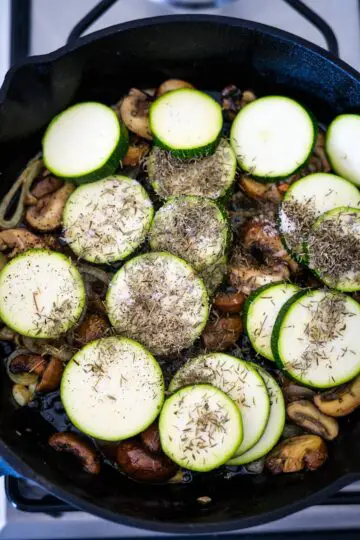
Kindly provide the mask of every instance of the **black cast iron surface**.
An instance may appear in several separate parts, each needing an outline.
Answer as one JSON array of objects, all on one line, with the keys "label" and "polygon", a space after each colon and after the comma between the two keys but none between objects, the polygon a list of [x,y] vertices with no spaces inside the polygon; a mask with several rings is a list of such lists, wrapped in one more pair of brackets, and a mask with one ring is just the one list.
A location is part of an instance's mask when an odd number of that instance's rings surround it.
[{"label": "black cast iron surface", "polygon": [[[183,16],[150,19],[128,23],[95,33],[52,54],[31,59],[9,72],[0,94],[0,196],[4,194],[28,160],[39,150],[43,129],[53,116],[75,101],[97,100],[112,104],[132,86],[151,87],[171,76],[189,80],[198,87],[219,90],[231,82],[242,88],[253,88],[257,94],[282,93],[298,99],[310,108],[321,122],[328,123],[336,114],[360,110],[360,77],[354,70],[321,49],[289,34],[261,25],[233,19],[204,16]],[[343,422],[339,439],[330,445],[330,460],[315,473],[302,473],[272,477],[267,475],[253,476],[237,475],[226,480],[222,474],[212,473],[201,475],[198,480],[187,485],[146,485],[133,482],[105,467],[99,478],[90,479],[71,463],[48,451],[46,440],[52,428],[36,410],[15,410],[11,403],[8,383],[3,375],[0,388],[0,453],[18,472],[40,484],[51,493],[75,506],[104,518],[130,525],[161,531],[180,533],[216,532],[247,527],[275,519],[318,502],[359,477],[360,465],[360,417],[356,414]],[[206,495],[212,498],[211,504],[200,507],[196,498]]]}]

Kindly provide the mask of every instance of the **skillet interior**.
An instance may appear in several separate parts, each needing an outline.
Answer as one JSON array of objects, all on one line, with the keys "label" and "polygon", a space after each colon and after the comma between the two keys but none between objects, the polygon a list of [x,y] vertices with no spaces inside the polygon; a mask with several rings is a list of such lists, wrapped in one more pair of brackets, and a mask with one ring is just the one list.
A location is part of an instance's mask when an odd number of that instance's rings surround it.
[{"label": "skillet interior", "polygon": [[[283,93],[300,100],[314,112],[320,122],[326,123],[338,113],[360,110],[360,76],[319,49],[289,35],[260,25],[230,19],[203,17],[174,17],[128,23],[84,38],[80,47],[74,47],[31,61],[12,71],[3,88],[0,112],[0,197],[4,194],[24,165],[39,149],[42,130],[53,116],[72,102],[92,99],[112,104],[131,86],[150,87],[171,76],[186,79],[203,89],[219,90],[232,82],[242,88],[253,88],[257,94]],[[229,479],[215,473],[201,475],[199,481],[186,485],[147,486],[130,481],[108,469],[98,479],[89,481],[72,463],[62,464],[48,451],[45,442],[50,429],[35,411],[15,411],[10,399],[10,388],[4,375],[0,384],[0,453],[23,474],[42,484],[50,491],[74,504],[103,517],[136,526],[172,532],[211,532],[255,525],[297,510],[315,501],[353,479],[360,465],[360,416],[356,414],[342,424],[341,435],[330,447],[330,459],[321,469],[309,474],[300,473],[276,477],[239,475]],[[205,494],[213,499],[210,505],[202,508],[195,500]]]}]

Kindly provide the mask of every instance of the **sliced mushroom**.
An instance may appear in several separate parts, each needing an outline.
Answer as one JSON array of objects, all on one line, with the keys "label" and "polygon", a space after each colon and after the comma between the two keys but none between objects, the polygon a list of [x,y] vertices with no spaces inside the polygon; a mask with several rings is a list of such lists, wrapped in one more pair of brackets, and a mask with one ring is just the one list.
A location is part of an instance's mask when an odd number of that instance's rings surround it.
[{"label": "sliced mushroom", "polygon": [[225,118],[229,121],[233,121],[237,114],[241,108],[241,104],[242,94],[241,90],[233,84],[226,86],[221,92],[220,97],[221,104]]},{"label": "sliced mushroom", "polygon": [[21,384],[15,384],[12,389],[12,394],[15,401],[20,407],[22,407],[26,405],[31,401],[33,396],[32,395],[31,391],[25,386]]},{"label": "sliced mushroom", "polygon": [[235,345],[235,344],[243,332],[243,326],[241,316],[235,315],[222,316],[213,321],[208,322],[202,334],[202,339],[205,349],[212,351],[224,351]]},{"label": "sliced mushroom", "polygon": [[5,230],[0,232],[0,251],[6,251],[11,250],[7,255],[9,259],[22,252],[32,248],[45,248],[46,246],[42,239],[41,239],[34,234],[24,229],[11,229]]},{"label": "sliced mushroom", "polygon": [[238,254],[233,257],[229,267],[229,280],[232,286],[239,292],[248,295],[253,291],[262,286],[273,282],[277,282],[289,279],[290,275],[289,269],[287,265],[282,263],[275,264],[272,266],[263,266],[250,259],[246,260],[243,255]]},{"label": "sliced mushroom", "polygon": [[51,357],[42,376],[40,381],[36,387],[36,392],[44,393],[53,391],[59,388],[62,376],[64,369],[64,362],[55,357]]},{"label": "sliced mushroom", "polygon": [[314,401],[319,410],[325,414],[334,417],[341,417],[350,414],[360,406],[360,375],[349,383],[322,393],[315,396]]},{"label": "sliced mushroom", "polygon": [[5,326],[0,329],[0,340],[7,341],[13,341],[17,335],[13,330]]},{"label": "sliced mushroom", "polygon": [[337,421],[321,412],[316,408],[314,404],[306,400],[300,400],[289,404],[287,407],[287,414],[290,419],[305,430],[320,436],[327,440],[332,440],[337,437],[339,430],[339,426]]},{"label": "sliced mushroom", "polygon": [[28,204],[36,204],[38,200],[42,198],[47,195],[51,194],[59,190],[63,185],[63,180],[52,175],[47,175],[40,179],[33,188],[30,193],[30,201],[28,198]]},{"label": "sliced mushroom", "polygon": [[46,245],[49,250],[63,252],[64,250],[64,246],[60,243],[58,238],[56,235],[50,234],[43,234],[42,239]]},{"label": "sliced mushroom", "polygon": [[129,147],[127,152],[122,161],[123,166],[132,166],[134,167],[140,165],[143,161],[145,157],[148,153],[150,149],[150,145],[146,142],[140,139],[139,140],[132,142]]},{"label": "sliced mushroom", "polygon": [[228,293],[224,292],[219,292],[216,296],[214,300],[214,306],[221,311],[227,313],[239,313],[242,309],[246,298],[244,294],[237,292],[232,292]]},{"label": "sliced mushroom", "polygon": [[[25,202],[28,198],[30,188],[35,179],[37,178],[43,168],[43,164],[42,160],[36,158],[30,161],[22,173],[14,183],[7,194],[2,199],[0,205],[0,227],[4,229],[12,229],[18,226],[22,219],[23,215]],[[7,219],[6,216],[15,196],[20,189],[19,198],[14,212],[11,218]]]},{"label": "sliced mushroom", "polygon": [[157,421],[150,426],[146,430],[140,434],[140,438],[146,450],[153,454],[158,454],[157,453],[161,452],[160,436]]},{"label": "sliced mushroom", "polygon": [[90,474],[96,474],[100,473],[100,458],[94,447],[91,446],[90,443],[86,442],[76,434],[68,432],[60,432],[52,435],[49,439],[48,443],[55,451],[64,452],[71,454],[81,462],[84,471]]},{"label": "sliced mushroom", "polygon": [[261,254],[264,262],[268,264],[278,260],[282,261],[288,265],[292,271],[296,271],[299,268],[297,263],[291,259],[283,245],[275,223],[269,220],[263,220],[256,218],[254,218],[249,220],[243,228],[243,246],[250,251],[256,250],[258,254]]},{"label": "sliced mushroom", "polygon": [[327,448],[325,443],[318,435],[300,435],[300,436],[289,438],[279,444],[271,451],[266,460],[266,466],[273,474],[297,472],[305,469],[310,470],[314,470],[318,468],[324,463],[327,458]]},{"label": "sliced mushroom", "polygon": [[37,204],[29,208],[26,213],[25,216],[26,221],[34,228],[41,231],[51,231],[57,229],[61,224],[64,207],[71,193],[74,191],[75,187],[72,183],[66,182],[60,189],[55,192],[45,196],[39,200]]},{"label": "sliced mushroom", "polygon": [[23,354],[15,351],[12,355],[10,355],[6,362],[6,367],[9,378],[14,382],[19,384],[28,385],[37,382],[38,378],[42,376],[46,368],[47,362],[42,356],[31,354]]},{"label": "sliced mushroom", "polygon": [[191,84],[183,80],[177,79],[168,79],[159,86],[156,91],[156,97],[159,97],[166,93],[170,91],[176,90],[184,88],[193,88],[195,87]]},{"label": "sliced mushroom", "polygon": [[290,403],[296,401],[305,399],[306,400],[311,400],[316,395],[315,391],[310,388],[308,388],[288,381],[282,385],[282,389],[286,402]]},{"label": "sliced mushroom", "polygon": [[86,315],[82,323],[78,326],[76,330],[75,337],[76,341],[81,345],[85,344],[96,339],[100,339],[109,333],[110,326],[106,318],[99,314],[93,313]]},{"label": "sliced mushroom", "polygon": [[145,93],[133,87],[129,92],[127,96],[124,97],[120,104],[119,111],[121,118],[128,129],[136,134],[140,137],[142,137],[148,140],[152,140],[152,136],[150,130],[148,114],[151,103],[150,97]]},{"label": "sliced mushroom", "polygon": [[256,200],[263,201],[268,201],[276,203],[282,201],[282,195],[278,188],[278,184],[272,183],[265,184],[257,181],[250,176],[246,175],[242,175],[240,178],[240,186],[249,197]]},{"label": "sliced mushroom", "polygon": [[116,461],[124,473],[133,478],[140,481],[163,482],[174,476],[178,468],[168,457],[163,454],[151,454],[138,442],[134,440],[130,440],[124,442],[119,445],[116,455]]}]

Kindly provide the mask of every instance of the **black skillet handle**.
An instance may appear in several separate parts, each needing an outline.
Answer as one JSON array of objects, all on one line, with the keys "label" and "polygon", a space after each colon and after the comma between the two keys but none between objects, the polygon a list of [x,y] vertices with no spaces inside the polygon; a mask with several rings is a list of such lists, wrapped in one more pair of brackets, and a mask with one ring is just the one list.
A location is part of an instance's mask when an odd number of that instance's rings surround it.
[{"label": "black skillet handle", "polygon": [[[318,29],[323,35],[329,51],[337,57],[339,54],[339,48],[337,39],[332,29],[325,20],[318,15],[300,0],[283,0]],[[72,43],[80,38],[83,33],[100,17],[119,0],[102,0],[82,19],[81,19],[71,32],[66,43]],[[220,0],[210,0],[205,5],[202,1],[197,4],[188,2],[188,7],[192,6],[193,8],[218,7]],[[176,5],[184,7],[184,3],[179,0],[168,0],[169,4],[176,6]]]}]

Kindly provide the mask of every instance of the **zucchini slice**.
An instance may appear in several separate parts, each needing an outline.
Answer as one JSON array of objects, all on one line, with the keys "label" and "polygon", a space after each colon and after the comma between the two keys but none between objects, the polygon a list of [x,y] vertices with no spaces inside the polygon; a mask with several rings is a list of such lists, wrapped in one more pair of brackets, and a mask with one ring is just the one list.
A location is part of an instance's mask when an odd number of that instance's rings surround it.
[{"label": "zucchini slice", "polygon": [[231,143],[241,168],[253,176],[262,178],[266,181],[274,181],[274,179],[290,176],[306,162],[312,152],[317,136],[317,127],[314,120],[304,107],[297,102],[285,96],[268,96],[256,100],[249,104],[239,112],[233,123],[231,131]]},{"label": "zucchini slice", "polygon": [[242,437],[242,428],[241,415],[238,407],[228,396],[217,388],[206,384],[200,384],[182,388],[166,400],[159,419],[159,430],[162,449],[175,463],[190,470],[204,472],[212,470],[224,464],[229,460],[241,443]]},{"label": "zucchini slice", "polygon": [[41,249],[31,249],[15,257],[4,267],[0,274],[0,318],[8,326],[22,335],[37,338],[56,338],[73,327],[80,317],[85,304],[85,288],[80,273],[71,261],[62,254]]},{"label": "zucchini slice", "polygon": [[295,293],[299,291],[299,287],[290,283],[283,282],[279,283],[266,285],[254,291],[247,300],[244,307],[244,318],[246,331],[253,347],[259,354],[268,359],[274,361],[274,359],[271,348],[271,336],[276,318],[281,308]]},{"label": "zucchini slice", "polygon": [[188,196],[170,198],[156,213],[150,230],[150,246],[153,251],[167,251],[184,259],[197,271],[214,264],[224,255],[228,246],[230,233],[228,218],[215,202],[202,197]]},{"label": "zucchini slice", "polygon": [[182,88],[165,94],[154,101],[150,108],[149,115],[150,128],[152,132],[155,144],[170,151],[177,157],[185,159],[196,157],[202,157],[214,153],[223,125],[223,120],[221,106],[210,96],[198,90],[186,88]]},{"label": "zucchini slice", "polygon": [[205,267],[199,274],[204,283],[208,293],[209,297],[213,296],[218,288],[223,282],[225,278],[227,270],[227,266],[228,260],[227,255],[225,255],[222,257],[212,265]]},{"label": "zucchini slice", "polygon": [[86,102],[74,105],[62,112],[53,119],[46,130],[43,139],[43,158],[46,167],[57,176],[70,179],[79,184],[91,182],[107,176],[113,174],[118,167],[121,160],[127,152],[128,144],[128,134],[125,126],[121,123],[113,110],[105,105],[97,102]]},{"label": "zucchini slice", "polygon": [[333,170],[338,174],[357,185],[360,186],[360,158],[358,148],[358,143],[360,136],[360,115],[352,114],[344,114],[336,117],[331,123],[327,131],[325,146],[326,151]]},{"label": "zucchini slice", "polygon": [[115,175],[99,181],[77,188],[68,199],[63,214],[63,222],[65,239],[73,251],[82,259],[95,263],[108,263],[124,259],[134,251],[145,239],[153,217],[153,207],[150,199],[144,188],[135,180],[122,176]]},{"label": "zucchini slice", "polygon": [[147,164],[149,179],[154,190],[160,198],[165,199],[173,196],[188,195],[201,196],[216,199],[224,197],[230,190],[235,180],[236,170],[236,157],[230,145],[225,139],[221,139],[214,153],[201,159],[183,160],[176,158],[168,151],[157,147],[153,148],[148,159]]},{"label": "zucchini slice", "polygon": [[298,292],[282,307],[275,323],[272,338],[272,348],[274,357],[278,366],[286,371],[291,377],[308,386],[320,388],[330,388],[346,382],[355,377],[360,371],[360,343],[358,337],[358,330],[360,326],[360,304],[350,297],[334,291],[324,290],[311,290]]},{"label": "zucchini slice", "polygon": [[179,258],[168,253],[158,253],[154,252],[138,256],[125,263],[123,267],[116,273],[109,287],[106,298],[107,309],[110,321],[118,333],[137,340],[155,354],[164,355],[177,352],[190,346],[201,333],[206,324],[209,311],[207,292],[203,282],[186,262]]},{"label": "zucchini slice", "polygon": [[318,218],[309,234],[306,245],[308,265],[315,273],[328,287],[345,292],[351,292],[360,290],[360,208],[341,207],[329,211]]},{"label": "zucchini slice", "polygon": [[264,431],[269,415],[269,398],[264,381],[251,364],[232,356],[221,353],[211,353],[196,357],[185,364],[174,376],[169,386],[169,391],[173,392],[184,386],[201,383],[211,384],[226,393],[239,407],[242,417],[244,434],[243,439],[235,454],[239,455],[250,449],[259,439]]},{"label": "zucchini slice", "polygon": [[280,438],[284,428],[285,422],[285,402],[281,389],[273,377],[264,369],[257,365],[254,366],[264,380],[270,400],[270,412],[268,421],[264,433],[256,444],[249,450],[240,456],[231,459],[227,465],[239,465],[246,464],[261,458],[267,454],[276,444]]},{"label": "zucchini slice", "polygon": [[61,383],[61,400],[72,423],[81,431],[100,440],[115,441],[134,436],[143,431],[153,422],[160,412],[164,398],[164,383],[161,368],[152,355],[138,343],[130,339],[113,336],[90,342],[77,353],[65,368]]},{"label": "zucchini slice", "polygon": [[304,249],[304,244],[313,225],[318,217],[322,214],[337,207],[348,206],[356,208],[360,208],[360,194],[357,188],[352,184],[346,180],[335,175],[326,173],[315,173],[302,178],[292,184],[286,193],[280,208],[278,217],[280,233],[285,246],[294,257],[303,262],[305,256]]}]

